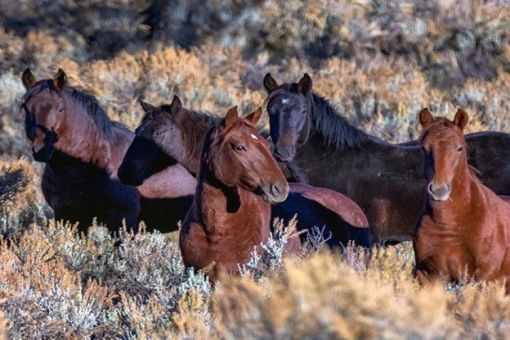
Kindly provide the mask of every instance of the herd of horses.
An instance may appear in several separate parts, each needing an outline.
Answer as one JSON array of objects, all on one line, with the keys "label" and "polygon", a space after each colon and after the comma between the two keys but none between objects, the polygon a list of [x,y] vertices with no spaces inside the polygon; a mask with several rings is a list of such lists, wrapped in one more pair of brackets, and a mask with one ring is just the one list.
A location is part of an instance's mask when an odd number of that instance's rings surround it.
[{"label": "herd of horses", "polygon": [[179,245],[185,265],[207,271],[213,281],[220,270],[235,274],[274,230],[272,220],[279,218],[286,222],[297,216],[297,232],[286,244],[285,252],[299,252],[313,228],[320,231],[330,248],[350,243],[368,248],[375,244],[413,240],[416,261],[415,276],[424,284],[440,276],[452,282],[468,277],[480,280],[505,280],[510,290],[510,205],[503,194],[510,194],[510,134],[498,132],[483,132],[464,135],[463,130],[468,121],[468,114],[459,108],[453,121],[443,118],[434,118],[426,107],[418,115],[423,130],[420,140],[399,144],[392,144],[354,127],[323,98],[312,91],[312,79],[306,74],[296,83],[279,84],[269,73],[262,80],[268,96],[262,105],[269,116],[270,129],[268,137],[256,127],[264,111],[260,108],[243,118],[234,106],[221,118],[184,108],[177,95],[170,104],[156,106],[140,100],[145,115],[134,133],[120,123],[110,120],[94,97],[68,85],[66,73],[60,69],[53,78],[38,81],[28,68],[21,77],[26,90],[20,106],[25,116],[25,133],[31,142],[34,159],[45,163],[41,186],[45,199],[54,211],[55,218],[76,222],[84,229],[95,218],[113,230],[124,224],[135,229],[142,220],[149,227],[165,232],[177,230],[180,219]]}]

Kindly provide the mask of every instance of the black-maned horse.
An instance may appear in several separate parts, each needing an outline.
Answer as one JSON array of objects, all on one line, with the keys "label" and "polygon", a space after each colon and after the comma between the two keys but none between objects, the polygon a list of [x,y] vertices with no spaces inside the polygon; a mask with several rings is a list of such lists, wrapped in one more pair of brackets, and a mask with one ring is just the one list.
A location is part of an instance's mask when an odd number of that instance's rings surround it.
[{"label": "black-maned horse", "polygon": [[[264,79],[264,86],[268,93],[265,101],[270,123],[271,137],[275,146],[274,152],[277,159],[286,163],[295,179],[312,185],[334,189],[345,194],[359,204],[368,216],[374,242],[410,240],[417,217],[424,203],[425,182],[424,177],[423,153],[419,145],[412,143],[405,145],[392,144],[369,134],[353,126],[330,105],[327,100],[312,92],[312,80],[306,73],[298,83],[286,83],[279,85],[271,75],[267,74]],[[495,132],[481,132],[466,135],[470,164],[479,171],[479,176],[483,183],[499,194],[510,194],[510,134]]]}]

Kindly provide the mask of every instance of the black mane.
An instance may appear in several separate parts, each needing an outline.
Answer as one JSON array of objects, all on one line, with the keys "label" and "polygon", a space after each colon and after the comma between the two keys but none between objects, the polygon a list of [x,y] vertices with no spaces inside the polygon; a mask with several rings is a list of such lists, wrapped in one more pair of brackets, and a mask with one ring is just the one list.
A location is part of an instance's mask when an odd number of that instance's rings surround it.
[{"label": "black mane", "polygon": [[312,122],[315,128],[323,137],[327,146],[333,146],[338,149],[341,149],[345,147],[356,147],[360,146],[370,139],[370,135],[355,127],[350,123],[335,110],[327,100],[315,94],[312,94],[308,97],[312,100],[311,109]]}]

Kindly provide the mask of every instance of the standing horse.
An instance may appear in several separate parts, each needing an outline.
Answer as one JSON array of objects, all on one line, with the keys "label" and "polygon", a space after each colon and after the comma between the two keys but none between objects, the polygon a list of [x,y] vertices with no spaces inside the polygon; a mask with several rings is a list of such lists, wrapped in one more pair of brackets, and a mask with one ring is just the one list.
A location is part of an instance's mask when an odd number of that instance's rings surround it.
[{"label": "standing horse", "polygon": [[506,280],[507,292],[510,288],[510,204],[502,199],[478,180],[467,162],[467,146],[463,136],[463,130],[468,121],[468,114],[462,110],[457,111],[453,122],[443,118],[433,118],[428,110],[423,110],[420,114],[419,119],[424,131],[421,137],[421,142],[425,155],[426,196],[427,196],[425,208],[418,221],[413,243],[416,261],[415,273],[420,283],[425,284],[435,277],[443,276],[449,281],[459,281],[466,275],[471,278],[487,281],[498,280]]},{"label": "standing horse", "polygon": [[[312,92],[312,80],[306,73],[298,83],[278,84],[271,75],[267,74],[264,79],[264,86],[268,93],[266,108],[269,115],[271,137],[275,146],[274,155],[281,161],[286,162],[294,178],[300,181],[309,183],[315,186],[330,188],[343,193],[359,204],[368,216],[374,241],[401,241],[410,239],[416,217],[424,203],[422,193],[425,189],[425,182],[422,175],[423,163],[421,148],[417,145],[401,145],[391,144],[357,129],[337,113],[325,99]],[[468,134],[466,138],[469,148],[469,161],[480,173],[481,180],[498,194],[510,194],[510,135],[496,132]]]},{"label": "standing horse", "polygon": [[[130,176],[120,178],[129,181],[142,181],[157,170],[157,164],[165,162],[165,158],[174,159],[183,165],[191,174],[197,174],[199,169],[201,149],[208,131],[213,127],[219,124],[220,119],[206,114],[190,111],[183,108],[179,98],[175,96],[172,104],[155,107],[148,103],[140,101],[146,113],[136,132],[136,136],[127,152],[120,169]],[[328,189],[311,187],[305,184],[293,183],[291,187],[291,191],[287,201],[272,206],[272,218],[281,218],[285,221],[289,221],[297,213],[297,230],[308,230],[313,226],[324,227],[322,231],[325,238],[332,237],[327,240],[329,246],[336,246],[340,243],[345,245],[349,241],[354,241],[357,245],[370,247],[369,230],[365,228],[368,224],[366,217],[359,207],[353,201],[341,194]],[[306,233],[301,238],[306,239]]]},{"label": "standing horse", "polygon": [[[81,228],[86,228],[95,216],[101,222],[112,228],[121,226],[125,217],[128,227],[137,227],[138,219],[141,212],[140,193],[150,198],[156,198],[160,189],[165,183],[152,178],[138,188],[121,184],[116,178],[117,169],[125,153],[133,138],[133,133],[120,123],[111,121],[98,104],[95,98],[67,85],[67,77],[60,68],[55,78],[37,81],[28,68],[22,75],[22,81],[27,91],[23,98],[21,107],[25,114],[25,130],[28,138],[31,142],[34,159],[46,163],[41,184],[43,193],[47,202],[54,210],[55,218],[78,222]],[[164,178],[170,178],[168,174],[173,174],[177,183],[176,195],[180,195],[192,193],[196,181],[179,165],[175,161],[164,164],[168,172]],[[173,230],[177,229],[173,223]]]},{"label": "standing horse", "polygon": [[[218,127],[212,129],[207,135],[204,142],[196,192],[193,204],[185,218],[180,233],[179,242],[184,264],[199,269],[209,267],[209,278],[214,281],[220,269],[233,274],[239,273],[239,265],[248,261],[254,248],[260,253],[260,245],[268,240],[270,232],[271,204],[285,201],[289,192],[289,187],[285,177],[277,163],[272,157],[267,141],[260,135],[254,127],[261,114],[261,108],[244,119],[237,118],[237,106],[229,110],[225,118]],[[289,248],[295,249],[300,241],[290,238]]]}]

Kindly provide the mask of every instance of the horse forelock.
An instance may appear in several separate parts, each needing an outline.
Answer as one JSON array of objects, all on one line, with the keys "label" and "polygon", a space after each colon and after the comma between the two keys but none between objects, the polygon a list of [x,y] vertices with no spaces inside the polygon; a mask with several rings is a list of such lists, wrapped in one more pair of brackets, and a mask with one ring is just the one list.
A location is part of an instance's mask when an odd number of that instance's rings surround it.
[{"label": "horse forelock", "polygon": [[440,117],[435,119],[435,120],[427,126],[426,126],[419,139],[420,143],[423,143],[424,139],[433,131],[437,131],[439,128],[439,132],[452,131],[456,133],[456,137],[458,137],[464,141],[464,144],[468,144],[465,141],[463,131],[457,126],[452,122],[445,118]]},{"label": "horse forelock", "polygon": [[21,100],[21,105],[25,104],[26,103],[34,96],[40,93],[45,90],[55,91],[55,92],[59,93],[59,91],[52,80],[48,79],[43,79],[38,81],[36,81],[38,82],[31,87],[30,87],[22,97]]}]

